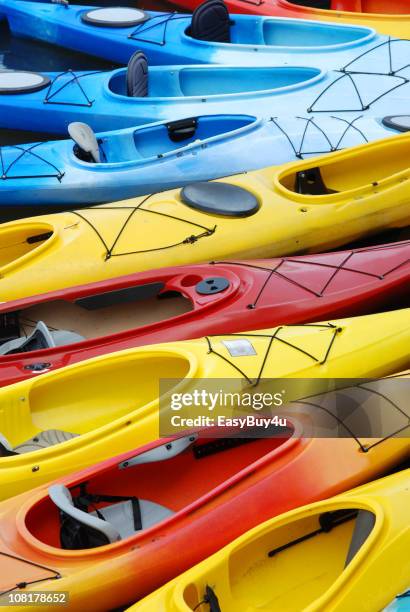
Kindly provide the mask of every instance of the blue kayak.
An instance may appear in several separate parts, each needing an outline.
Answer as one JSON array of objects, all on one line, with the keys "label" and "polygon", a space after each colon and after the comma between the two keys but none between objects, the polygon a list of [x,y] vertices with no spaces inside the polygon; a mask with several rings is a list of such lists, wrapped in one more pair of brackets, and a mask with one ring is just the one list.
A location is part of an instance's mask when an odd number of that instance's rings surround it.
[{"label": "blue kayak", "polygon": [[[95,151],[85,143],[68,140],[3,147],[0,151],[1,172],[0,189],[0,218],[10,206],[12,215],[17,217],[15,207],[20,207],[23,214],[36,214],[109,201],[119,200],[186,185],[191,182],[208,180],[329,152],[384,137],[387,129],[376,121],[358,116],[351,124],[339,119],[322,116],[266,120],[244,115],[220,115],[196,117],[169,123],[156,123],[143,127],[96,134]],[[48,211],[39,209],[39,205],[48,207]],[[389,134],[395,133],[393,128],[389,128]]]},{"label": "blue kayak", "polygon": [[410,589],[405,592],[397,596],[393,602],[386,608],[385,607],[385,612],[410,612]]},{"label": "blue kayak", "polygon": [[[378,73],[322,71],[313,67],[240,67],[209,65],[187,66],[159,66],[149,67],[143,54],[137,52],[132,57],[127,68],[110,71],[47,73],[42,74],[11,71],[0,72],[0,127],[65,134],[69,123],[77,121],[87,123],[96,131],[105,131],[108,125],[112,130],[161,121],[182,119],[186,117],[219,114],[253,114],[259,117],[290,116],[302,116],[313,113],[321,113],[350,120],[355,119],[358,114],[380,120],[387,115],[408,115],[410,102],[410,66],[406,56],[407,68],[393,74],[384,73],[381,65]],[[392,42],[391,57],[396,61],[395,48]]]},{"label": "blue kayak", "polygon": [[[135,51],[142,50],[153,65],[211,63],[246,66],[259,65],[302,65],[318,67],[322,69],[340,69],[362,54],[375,50],[365,61],[368,68],[379,68],[379,62],[385,61],[389,37],[378,34],[371,28],[314,21],[246,15],[235,15],[231,19],[222,0],[209,0],[197,8],[193,16],[174,13],[159,13],[121,7],[96,9],[88,6],[71,6],[15,0],[0,0],[0,8],[8,19],[12,33],[17,36],[32,38],[120,63],[126,64]],[[406,46],[401,57],[406,54]]]}]

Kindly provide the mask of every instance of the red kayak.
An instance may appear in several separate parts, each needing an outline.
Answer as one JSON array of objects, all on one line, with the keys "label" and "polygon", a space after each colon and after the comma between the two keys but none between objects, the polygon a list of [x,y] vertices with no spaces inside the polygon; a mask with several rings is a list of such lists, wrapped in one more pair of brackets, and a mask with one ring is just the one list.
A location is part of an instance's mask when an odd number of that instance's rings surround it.
[{"label": "red kayak", "polygon": [[103,354],[141,345],[273,327],[280,324],[290,324],[370,313],[398,303],[407,293],[410,274],[410,240],[375,247],[315,255],[240,262],[224,262],[168,268],[121,277],[8,302],[0,305],[0,387],[34,375]]}]

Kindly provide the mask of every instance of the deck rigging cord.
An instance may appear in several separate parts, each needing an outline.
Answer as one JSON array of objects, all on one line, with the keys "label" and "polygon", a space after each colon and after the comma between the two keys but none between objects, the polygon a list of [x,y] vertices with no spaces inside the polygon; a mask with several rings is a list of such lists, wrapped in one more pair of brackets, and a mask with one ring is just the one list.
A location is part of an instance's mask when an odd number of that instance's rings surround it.
[{"label": "deck rigging cord", "polygon": [[[80,81],[80,79],[97,74],[103,73],[103,70],[89,71],[78,75],[71,69],[69,69],[56,75],[51,81],[47,89],[43,102],[45,104],[65,105],[69,106],[92,107],[94,101],[87,94]],[[73,101],[55,100],[57,95],[71,85],[76,85],[78,91],[82,97],[82,101],[77,102]],[[67,75],[70,78],[57,86],[57,83]],[[54,84],[57,87],[53,90]]]},{"label": "deck rigging cord", "polygon": [[[43,142],[27,145],[27,149],[22,145],[11,145],[6,148],[11,149],[16,149],[17,153],[15,158],[6,167],[4,159],[3,147],[0,147],[0,154],[1,176],[1,180],[14,179],[47,178],[56,178],[60,183],[65,173],[60,170],[56,165],[34,151],[35,147],[42,146]],[[33,157],[45,164],[47,166],[55,170],[55,173],[28,175],[10,175],[10,171],[17,166],[18,162],[28,157]]]},{"label": "deck rigging cord", "polygon": [[[204,336],[208,346],[208,354],[214,354],[226,362],[235,370],[243,376],[250,386],[255,387],[259,384],[266,364],[268,360],[274,342],[284,344],[298,352],[303,354],[318,364],[323,365],[327,360],[333,345],[338,334],[342,332],[341,328],[329,322],[325,324],[315,324],[317,323],[282,326],[277,327],[272,334],[260,333],[234,333],[215,336]],[[263,338],[267,339],[267,346],[257,377],[253,379],[248,376],[239,366],[216,350],[212,343],[212,338],[231,338],[229,337],[250,338]],[[330,334],[330,339],[326,343],[324,350],[324,354],[321,358],[314,355],[281,336],[280,333],[294,327],[309,328],[317,328],[321,330],[329,330]]]},{"label": "deck rigging cord", "polygon": [[[90,226],[103,245],[106,251],[105,260],[106,261],[113,257],[146,253],[164,250],[186,244],[194,244],[201,238],[210,236],[215,233],[217,227],[216,225],[211,228],[202,225],[167,213],[144,208],[142,206],[155,194],[150,194],[142,199],[138,205],[134,206],[118,206],[86,207],[81,209],[81,213],[78,211],[71,211],[77,216]],[[190,234],[180,241],[163,246],[154,247],[154,248],[123,252],[114,253],[114,250],[125,231],[131,220],[137,212],[157,215],[186,224],[204,231],[196,234]],[[111,210],[118,211],[130,211],[110,247],[99,230],[84,214],[88,210],[94,212]]]},{"label": "deck rigging cord", "polygon": [[[290,257],[286,257],[280,258],[279,262],[272,268],[266,266],[237,261],[220,261],[210,262],[214,265],[231,265],[253,269],[258,269],[268,272],[267,276],[253,302],[247,306],[250,309],[255,309],[264,292],[273,276],[276,275],[303,290],[317,297],[323,297],[332,282],[340,272],[346,272],[371,277],[382,281],[390,274],[410,262],[409,258],[405,257],[403,261],[385,272],[381,275],[375,273],[354,268],[353,265],[346,265],[357,254],[361,254],[367,251],[383,250],[397,247],[394,243],[357,251],[351,250],[338,265],[323,262],[307,261]],[[279,269],[287,263],[292,263],[316,267],[328,268],[331,273],[320,290],[316,290],[293,279]],[[410,245],[410,241],[403,241]]]},{"label": "deck rigging cord", "polygon": [[[150,19],[138,25],[136,29],[132,33],[128,35],[128,38],[140,42],[149,43],[160,46],[164,46],[166,42],[167,29],[170,22],[183,19],[189,21],[189,15],[180,15],[175,12],[170,13],[163,13],[150,17]],[[142,36],[150,32],[158,35],[159,41],[154,38],[146,38]]]},{"label": "deck rigging cord", "polygon": [[[318,118],[314,117],[304,117],[298,116],[295,118],[307,122],[303,130],[299,145],[295,144],[286,130],[279,123],[279,117],[271,117],[270,120],[286,138],[292,149],[297,159],[303,159],[307,156],[320,155],[342,150],[341,143],[349,131],[354,131],[360,135],[364,143],[369,142],[364,132],[354,124],[364,117],[360,115],[350,121],[336,116],[329,116],[332,120],[343,122],[346,126],[338,138],[337,142],[333,144],[323,128],[318,123]],[[312,132],[312,127],[323,136],[329,147],[328,149],[324,148],[320,150],[311,150],[303,151],[308,132]]]},{"label": "deck rigging cord", "polygon": [[37,579],[29,581],[22,581],[18,583],[14,586],[4,591],[0,591],[0,597],[8,594],[16,590],[23,589],[31,585],[50,580],[56,580],[62,578],[61,574],[57,571],[53,569],[48,567],[18,556],[7,553],[3,551],[0,551],[0,555],[5,557],[11,559],[22,562],[37,568],[42,569],[52,574],[52,576]]}]

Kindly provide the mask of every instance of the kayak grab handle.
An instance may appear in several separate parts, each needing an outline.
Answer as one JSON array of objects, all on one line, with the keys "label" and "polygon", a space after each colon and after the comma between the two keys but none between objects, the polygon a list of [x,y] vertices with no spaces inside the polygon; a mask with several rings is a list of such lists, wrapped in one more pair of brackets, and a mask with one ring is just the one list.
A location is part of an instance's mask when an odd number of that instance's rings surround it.
[{"label": "kayak grab handle", "polygon": [[32,236],[27,237],[26,242],[29,244],[34,244],[38,242],[42,242],[48,240],[53,234],[52,230],[44,233]]},{"label": "kayak grab handle", "polygon": [[166,124],[167,129],[169,138],[173,142],[180,142],[186,140],[190,138],[195,134],[197,127],[197,118],[189,118],[175,121]]},{"label": "kayak grab handle", "polygon": [[39,362],[35,363],[29,364],[23,367],[24,370],[34,372],[40,372],[48,369],[51,367],[51,363],[47,362]]}]

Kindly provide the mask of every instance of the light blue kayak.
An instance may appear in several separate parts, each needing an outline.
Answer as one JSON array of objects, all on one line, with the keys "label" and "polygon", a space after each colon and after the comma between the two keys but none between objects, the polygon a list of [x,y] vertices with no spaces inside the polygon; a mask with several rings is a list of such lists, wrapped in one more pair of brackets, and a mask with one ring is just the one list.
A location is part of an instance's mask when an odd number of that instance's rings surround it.
[{"label": "light blue kayak", "polygon": [[[221,0],[211,0],[196,9],[193,16],[174,13],[158,13],[120,7],[99,9],[87,6],[72,6],[16,0],[0,0],[0,9],[7,17],[12,33],[17,36],[36,39],[120,63],[126,64],[135,51],[142,50],[153,65],[210,63],[246,66],[259,65],[300,65],[317,67],[323,69],[341,69],[360,55],[373,50],[370,57],[366,57],[366,65],[372,69],[379,69],[380,63],[386,60],[389,45],[387,36],[377,34],[372,28],[315,21],[246,15],[229,16],[226,8]],[[402,66],[409,46],[403,44],[402,49],[394,49]]]},{"label": "light blue kayak", "polygon": [[66,134],[69,122],[80,121],[88,124],[96,131],[132,127],[153,122],[182,119],[187,117],[220,114],[251,114],[267,118],[287,115],[292,117],[319,113],[352,121],[358,114],[381,121],[385,115],[408,115],[410,104],[410,64],[398,74],[322,71],[314,67],[248,67],[207,65],[187,66],[160,66],[148,67],[144,55],[137,53],[131,59],[128,68],[105,72],[28,73],[8,71],[0,73],[0,127]]},{"label": "light blue kayak", "polygon": [[[59,141],[4,147],[0,149],[1,174],[0,187],[0,216],[5,214],[6,209],[18,207],[28,214],[46,212],[115,200],[119,200],[185,185],[191,182],[202,181],[321,154],[374,140],[396,132],[373,120],[358,116],[351,124],[340,119],[323,116],[266,120],[246,115],[203,116],[169,123],[155,123],[147,126],[97,134],[94,149],[92,133],[88,141],[74,143],[71,139]],[[38,206],[46,206],[49,210],[39,210]]]},{"label": "light blue kayak", "polygon": [[397,596],[393,602],[386,608],[385,607],[385,612],[410,612],[410,589],[405,592]]}]

